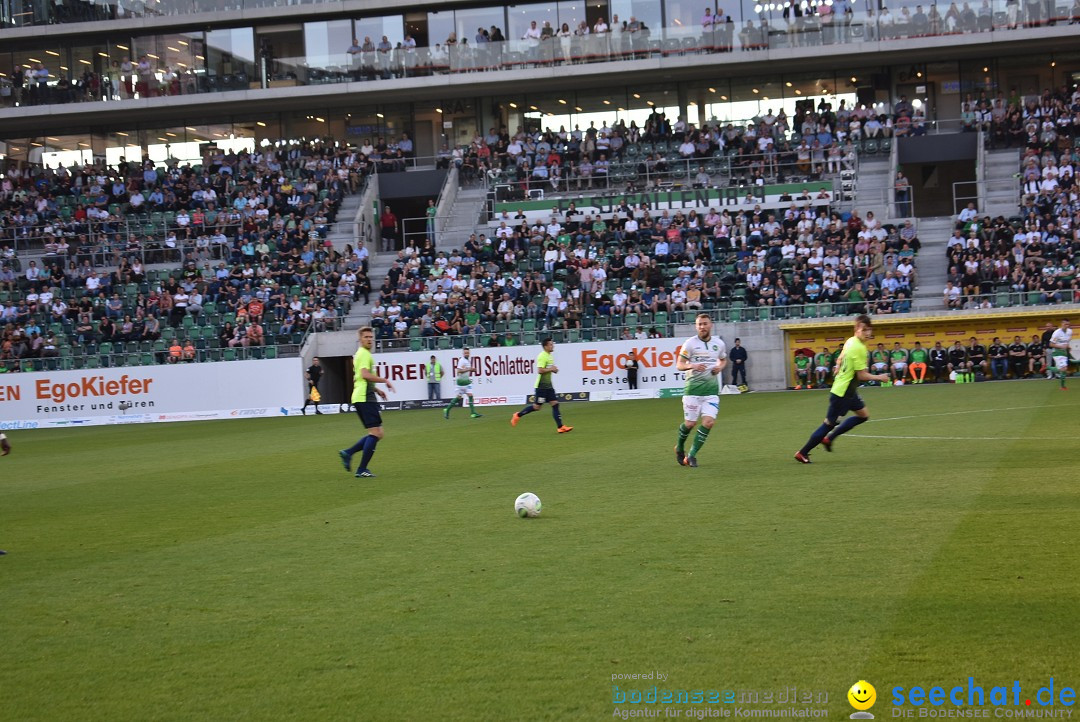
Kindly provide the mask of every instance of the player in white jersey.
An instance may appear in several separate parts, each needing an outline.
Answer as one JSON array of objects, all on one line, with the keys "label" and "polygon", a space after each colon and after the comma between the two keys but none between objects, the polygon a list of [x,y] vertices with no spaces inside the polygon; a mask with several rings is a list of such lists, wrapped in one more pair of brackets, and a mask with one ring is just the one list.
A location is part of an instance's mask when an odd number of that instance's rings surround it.
[{"label": "player in white jersey", "polygon": [[475,412],[472,384],[472,365],[473,361],[470,356],[470,349],[466,347],[462,352],[462,356],[452,360],[451,365],[454,374],[456,393],[444,411],[444,418],[448,420],[450,416],[450,410],[458,403],[464,404],[463,399],[468,397],[471,418],[480,418],[482,415]]},{"label": "player in white jersey", "polygon": [[[727,362],[727,350],[723,340],[712,335],[712,319],[708,314],[700,313],[695,320],[697,335],[686,340],[680,349],[676,366],[678,370],[686,373],[686,383],[683,397],[684,421],[678,429],[678,440],[674,450],[678,464],[697,468],[697,453],[705,442],[715,421],[718,411],[721,374]],[[685,442],[700,419],[700,424],[689,452],[685,452]]]},{"label": "player in white jersey", "polygon": [[1049,343],[1050,354],[1058,375],[1061,389],[1066,390],[1066,379],[1068,372],[1070,342],[1072,338],[1072,331],[1069,319],[1063,319],[1059,328],[1055,330],[1051,336]]}]

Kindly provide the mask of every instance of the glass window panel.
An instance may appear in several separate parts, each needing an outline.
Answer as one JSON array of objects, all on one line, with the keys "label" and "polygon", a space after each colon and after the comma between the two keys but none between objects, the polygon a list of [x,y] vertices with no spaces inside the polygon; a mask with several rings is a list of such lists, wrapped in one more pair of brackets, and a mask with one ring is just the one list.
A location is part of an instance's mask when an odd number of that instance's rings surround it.
[{"label": "glass window panel", "polygon": [[370,37],[373,43],[378,45],[384,35],[393,46],[404,40],[404,25],[403,16],[398,15],[358,19],[355,23],[355,36],[363,42],[366,37]]},{"label": "glass window panel", "polygon": [[251,80],[257,77],[255,70],[256,55],[253,28],[242,28],[215,30],[206,32],[206,60],[207,90],[218,91],[249,88]]},{"label": "glass window panel", "polygon": [[311,74],[311,69],[323,70],[329,68],[344,69],[349,67],[351,59],[347,51],[352,44],[352,22],[348,20],[339,20],[335,21],[305,23],[304,30],[305,62],[309,73],[308,82],[321,82],[328,77],[322,73]]},{"label": "glass window panel", "polygon": [[459,37],[469,38],[471,43],[476,43],[476,37],[480,29],[487,31],[489,35],[493,26],[501,31],[505,30],[505,16],[502,7],[494,8],[481,8],[458,10],[454,12],[456,29]]},{"label": "glass window panel", "polygon": [[464,34],[457,29],[455,22],[455,13],[450,11],[428,13],[427,19],[428,43],[432,47],[438,44],[444,44],[453,32],[457,38],[471,38],[475,33],[475,28],[472,33]]}]

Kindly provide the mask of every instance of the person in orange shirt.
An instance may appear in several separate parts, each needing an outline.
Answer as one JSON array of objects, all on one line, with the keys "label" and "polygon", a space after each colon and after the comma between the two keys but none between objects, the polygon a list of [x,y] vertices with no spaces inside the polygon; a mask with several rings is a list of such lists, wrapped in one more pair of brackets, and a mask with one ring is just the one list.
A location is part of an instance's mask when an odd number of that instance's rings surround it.
[{"label": "person in orange shirt", "polygon": [[168,363],[177,363],[182,359],[183,353],[183,349],[179,340],[178,339],[174,339],[171,344],[168,351],[169,355],[168,358]]},{"label": "person in orange shirt", "polygon": [[183,362],[194,362],[196,359],[197,352],[193,343],[190,339],[185,342],[182,351]]}]

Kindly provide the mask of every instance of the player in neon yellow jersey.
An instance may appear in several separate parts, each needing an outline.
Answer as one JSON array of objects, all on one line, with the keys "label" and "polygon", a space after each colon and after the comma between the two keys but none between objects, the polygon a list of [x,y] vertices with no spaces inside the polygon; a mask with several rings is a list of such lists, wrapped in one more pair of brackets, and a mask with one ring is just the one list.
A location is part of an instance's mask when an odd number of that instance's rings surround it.
[{"label": "player in neon yellow jersey", "polygon": [[[867,370],[868,354],[865,341],[872,337],[872,320],[865,314],[855,318],[854,335],[846,341],[837,365],[837,371],[830,391],[828,412],[823,423],[795,455],[797,461],[804,464],[811,463],[809,456],[811,450],[820,444],[830,452],[836,437],[867,421],[869,417],[865,404],[856,391],[860,381],[876,381],[888,384],[889,378],[888,373],[872,374]],[[837,426],[838,420],[849,412],[854,414]]]}]

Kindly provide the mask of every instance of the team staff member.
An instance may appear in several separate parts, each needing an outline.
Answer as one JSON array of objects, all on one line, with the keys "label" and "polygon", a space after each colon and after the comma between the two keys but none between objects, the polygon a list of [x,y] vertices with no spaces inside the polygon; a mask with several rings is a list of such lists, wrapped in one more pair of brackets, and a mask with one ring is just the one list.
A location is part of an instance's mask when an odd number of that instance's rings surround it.
[{"label": "team staff member", "polygon": [[1021,336],[1016,335],[1012,344],[1008,346],[1008,360],[1011,368],[1012,374],[1015,379],[1024,378],[1029,369],[1028,350],[1021,340]]},{"label": "team staff member", "polygon": [[394,392],[394,387],[390,382],[374,373],[374,362],[372,351],[374,344],[374,331],[372,327],[366,326],[359,329],[358,334],[360,345],[354,357],[354,388],[352,396],[352,402],[361,421],[368,433],[349,448],[338,452],[346,471],[350,471],[352,455],[362,450],[362,458],[354,476],[358,478],[374,478],[375,476],[368,467],[377,444],[384,436],[378,398],[387,399],[387,393],[377,388],[377,384],[384,384],[389,391]]},{"label": "team staff member", "polygon": [[947,378],[948,372],[948,353],[940,341],[936,341],[934,347],[929,350],[930,366],[933,373],[935,383],[940,382]]},{"label": "team staff member", "polygon": [[552,380],[552,374],[558,373],[559,368],[555,365],[552,353],[554,346],[553,340],[549,337],[541,340],[542,351],[538,356],[536,363],[538,373],[535,390],[535,401],[513,415],[510,422],[512,426],[516,427],[523,416],[540,410],[545,402],[551,404],[552,414],[559,434],[567,433],[573,430],[573,426],[567,426],[563,422]]},{"label": "team staff member", "polygon": [[984,377],[988,375],[986,348],[974,337],[971,336],[969,346],[967,347],[968,357],[973,372],[981,372]]},{"label": "team staff member", "polygon": [[428,400],[437,400],[441,399],[441,382],[443,374],[443,368],[434,355],[432,355],[425,371],[427,380],[428,390]]},{"label": "team staff member", "polygon": [[308,395],[302,409],[302,414],[306,416],[306,409],[309,404],[314,404],[316,414],[320,415],[323,413],[319,409],[319,404],[321,397],[318,386],[323,370],[320,364],[319,358],[315,357],[311,365],[306,369],[306,377],[308,385]]},{"label": "team staff member", "polygon": [[[830,391],[828,411],[822,425],[814,431],[806,443],[794,456],[795,460],[804,464],[810,464],[810,451],[820,444],[829,452],[836,438],[869,419],[865,403],[859,396],[857,390],[859,382],[870,381],[889,383],[888,373],[872,374],[867,369],[868,351],[864,342],[872,336],[872,321],[868,315],[862,314],[855,319],[854,335],[845,342],[843,352],[838,360],[837,371]],[[837,426],[838,420],[850,411],[853,415]]]},{"label": "team staff member", "polygon": [[1040,339],[1044,354],[1043,365],[1047,379],[1052,378],[1054,373],[1052,354],[1052,348],[1050,345],[1050,340],[1055,330],[1051,323],[1047,322]]},{"label": "team staff member", "polygon": [[1036,334],[1032,336],[1032,341],[1028,346],[1029,363],[1028,370],[1031,375],[1049,373],[1046,364],[1046,346],[1042,341],[1040,335]]},{"label": "team staff member", "polygon": [[958,375],[973,373],[971,363],[968,354],[968,350],[964,348],[958,339],[948,352],[948,368],[950,372]]},{"label": "team staff member", "polygon": [[1005,379],[1008,374],[1008,348],[1002,344],[999,337],[994,337],[993,341],[988,350],[990,365],[991,375],[994,380]]},{"label": "team staff member", "polygon": [[636,391],[638,382],[637,378],[638,376],[639,363],[636,358],[634,351],[629,351],[627,359],[622,366],[627,373],[628,388]]},{"label": "team staff member", "polygon": [[729,351],[728,359],[731,366],[731,383],[739,387],[741,378],[741,385],[748,386],[746,374],[746,363],[748,359],[748,353],[745,348],[741,346],[741,340],[737,337],[734,341],[734,346]]}]

